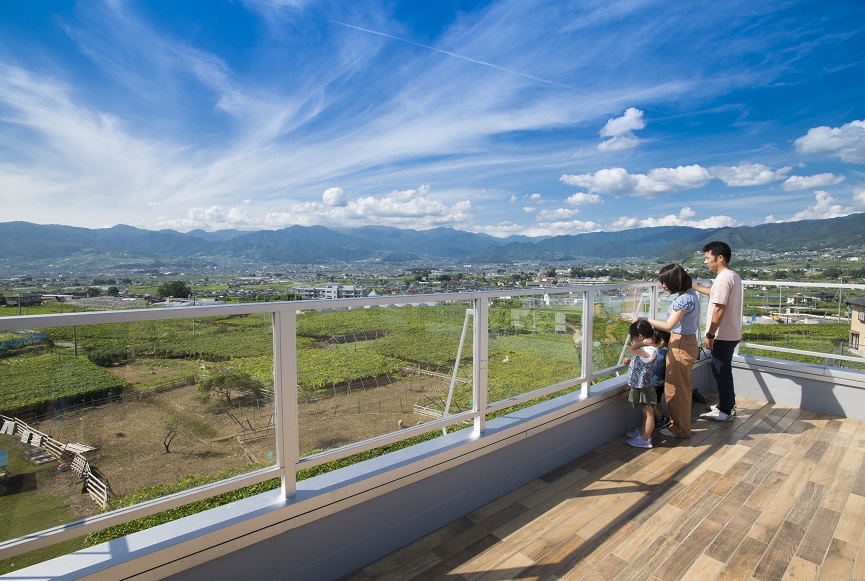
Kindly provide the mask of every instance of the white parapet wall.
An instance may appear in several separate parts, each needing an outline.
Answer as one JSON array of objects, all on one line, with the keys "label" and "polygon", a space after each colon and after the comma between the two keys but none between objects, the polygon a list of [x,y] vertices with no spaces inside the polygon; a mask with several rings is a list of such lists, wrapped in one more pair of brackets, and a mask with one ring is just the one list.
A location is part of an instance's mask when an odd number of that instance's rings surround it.
[{"label": "white parapet wall", "polygon": [[[733,373],[736,396],[774,403],[805,410],[858,419],[865,419],[865,372],[748,355],[736,355],[733,361]],[[710,361],[705,360],[695,365],[692,380],[695,387],[703,391],[718,392],[712,375]]]}]

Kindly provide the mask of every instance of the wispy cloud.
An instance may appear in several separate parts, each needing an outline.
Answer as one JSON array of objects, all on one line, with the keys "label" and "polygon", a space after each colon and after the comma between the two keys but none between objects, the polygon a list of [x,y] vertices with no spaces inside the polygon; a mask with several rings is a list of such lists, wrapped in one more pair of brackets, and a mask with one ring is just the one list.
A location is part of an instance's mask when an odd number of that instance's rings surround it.
[{"label": "wispy cloud", "polygon": [[[865,163],[865,121],[797,126],[805,103],[822,120],[808,91],[778,81],[794,67],[802,83],[821,78],[827,112],[856,90],[836,80],[863,68],[852,26],[864,11],[851,3],[828,8],[818,24],[790,6],[752,6],[737,15],[710,5],[680,6],[656,0],[614,3],[501,0],[451,9],[447,2],[430,6],[436,25],[419,10],[395,11],[393,3],[372,1],[362,5],[324,0],[245,0],[204,11],[176,2],[157,12],[139,4],[97,0],[71,5],[34,4],[30,10],[50,25],[28,29],[24,19],[0,41],[0,199],[8,218],[94,226],[129,222],[144,227],[260,229],[299,224],[347,225],[373,223],[422,228],[444,225],[493,233],[571,233],[641,222],[621,217],[608,195],[663,199],[667,214],[645,223],[727,223],[728,213],[743,221],[756,212],[744,202],[729,212],[716,206],[736,187],[768,209],[781,190],[827,188],[852,175],[847,164]],[[750,103],[752,89],[772,91],[777,105],[770,114]],[[806,168],[804,156],[821,158],[819,169]],[[652,140],[638,138],[649,120]],[[668,210],[688,206],[696,215]]]}]

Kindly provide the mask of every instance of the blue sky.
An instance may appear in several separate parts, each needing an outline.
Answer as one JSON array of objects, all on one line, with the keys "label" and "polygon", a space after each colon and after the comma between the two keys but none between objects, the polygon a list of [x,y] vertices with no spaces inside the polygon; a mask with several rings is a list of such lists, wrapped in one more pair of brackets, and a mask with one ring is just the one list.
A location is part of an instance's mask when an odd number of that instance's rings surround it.
[{"label": "blue sky", "polygon": [[714,227],[842,216],[865,211],[865,5],[861,0],[742,2],[455,0],[404,1],[202,0],[134,2],[8,0],[0,13],[0,219],[97,227],[126,224],[149,229],[278,229],[296,224],[346,228],[371,224],[420,229],[443,226],[495,235],[543,236],[664,225]]}]

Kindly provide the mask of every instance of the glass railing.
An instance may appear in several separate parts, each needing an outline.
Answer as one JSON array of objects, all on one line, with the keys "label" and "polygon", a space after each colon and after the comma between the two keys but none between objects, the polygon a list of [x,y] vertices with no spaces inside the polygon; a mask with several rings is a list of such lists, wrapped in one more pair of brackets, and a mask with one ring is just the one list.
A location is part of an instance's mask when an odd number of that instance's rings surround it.
[{"label": "glass railing", "polygon": [[[455,430],[473,429],[482,435],[488,418],[570,392],[588,398],[593,384],[619,373],[629,322],[635,316],[663,318],[671,297],[650,283],[544,289],[90,312],[24,315],[0,317],[0,451],[5,450],[8,475],[2,478],[0,545],[0,567],[20,553],[68,540],[71,551],[84,545],[76,538],[86,534],[91,544],[162,522],[166,510],[178,511],[173,518],[271,487],[293,494],[298,479]],[[774,320],[771,307],[759,312],[760,301],[775,303],[758,282],[748,282],[745,307],[746,337],[739,350],[785,350],[768,356],[809,356],[794,351],[822,352],[825,365],[853,366],[844,352],[832,358],[835,342],[817,344],[817,337],[849,336],[850,319],[837,316],[834,298],[807,325],[808,335],[796,332],[807,323]],[[865,285],[845,285],[844,296],[865,295]]]},{"label": "glass railing", "polygon": [[738,348],[738,353],[756,355],[829,367],[865,370],[865,358],[858,342],[858,329],[865,326],[857,323],[856,310],[861,313],[865,306],[858,306],[855,311],[849,300],[865,298],[865,284],[811,283],[783,281],[744,281],[743,339]]}]

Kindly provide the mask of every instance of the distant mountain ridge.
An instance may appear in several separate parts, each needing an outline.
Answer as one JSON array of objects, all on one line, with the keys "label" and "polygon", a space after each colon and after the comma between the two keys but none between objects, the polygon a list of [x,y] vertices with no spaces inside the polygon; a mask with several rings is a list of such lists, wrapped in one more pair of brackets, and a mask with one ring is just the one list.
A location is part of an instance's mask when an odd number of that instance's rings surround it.
[{"label": "distant mountain ridge", "polygon": [[211,232],[196,230],[186,233],[169,230],[151,231],[123,225],[100,229],[15,222],[0,223],[0,261],[56,261],[81,256],[110,255],[115,262],[119,256],[128,261],[178,259],[197,259],[217,261],[224,258],[275,264],[304,264],[337,261],[366,261],[405,262],[421,260],[450,260],[484,263],[505,263],[515,261],[559,261],[585,257],[609,259],[634,257],[673,262],[685,260],[711,239],[725,240],[736,250],[749,249],[783,251],[810,249],[865,247],[865,214],[855,214],[839,218],[732,228],[704,229],[671,226],[534,238],[519,236],[501,238],[446,228],[419,231],[378,226],[344,229],[331,229],[320,226],[292,226],[285,229],[249,232],[230,230]]}]

